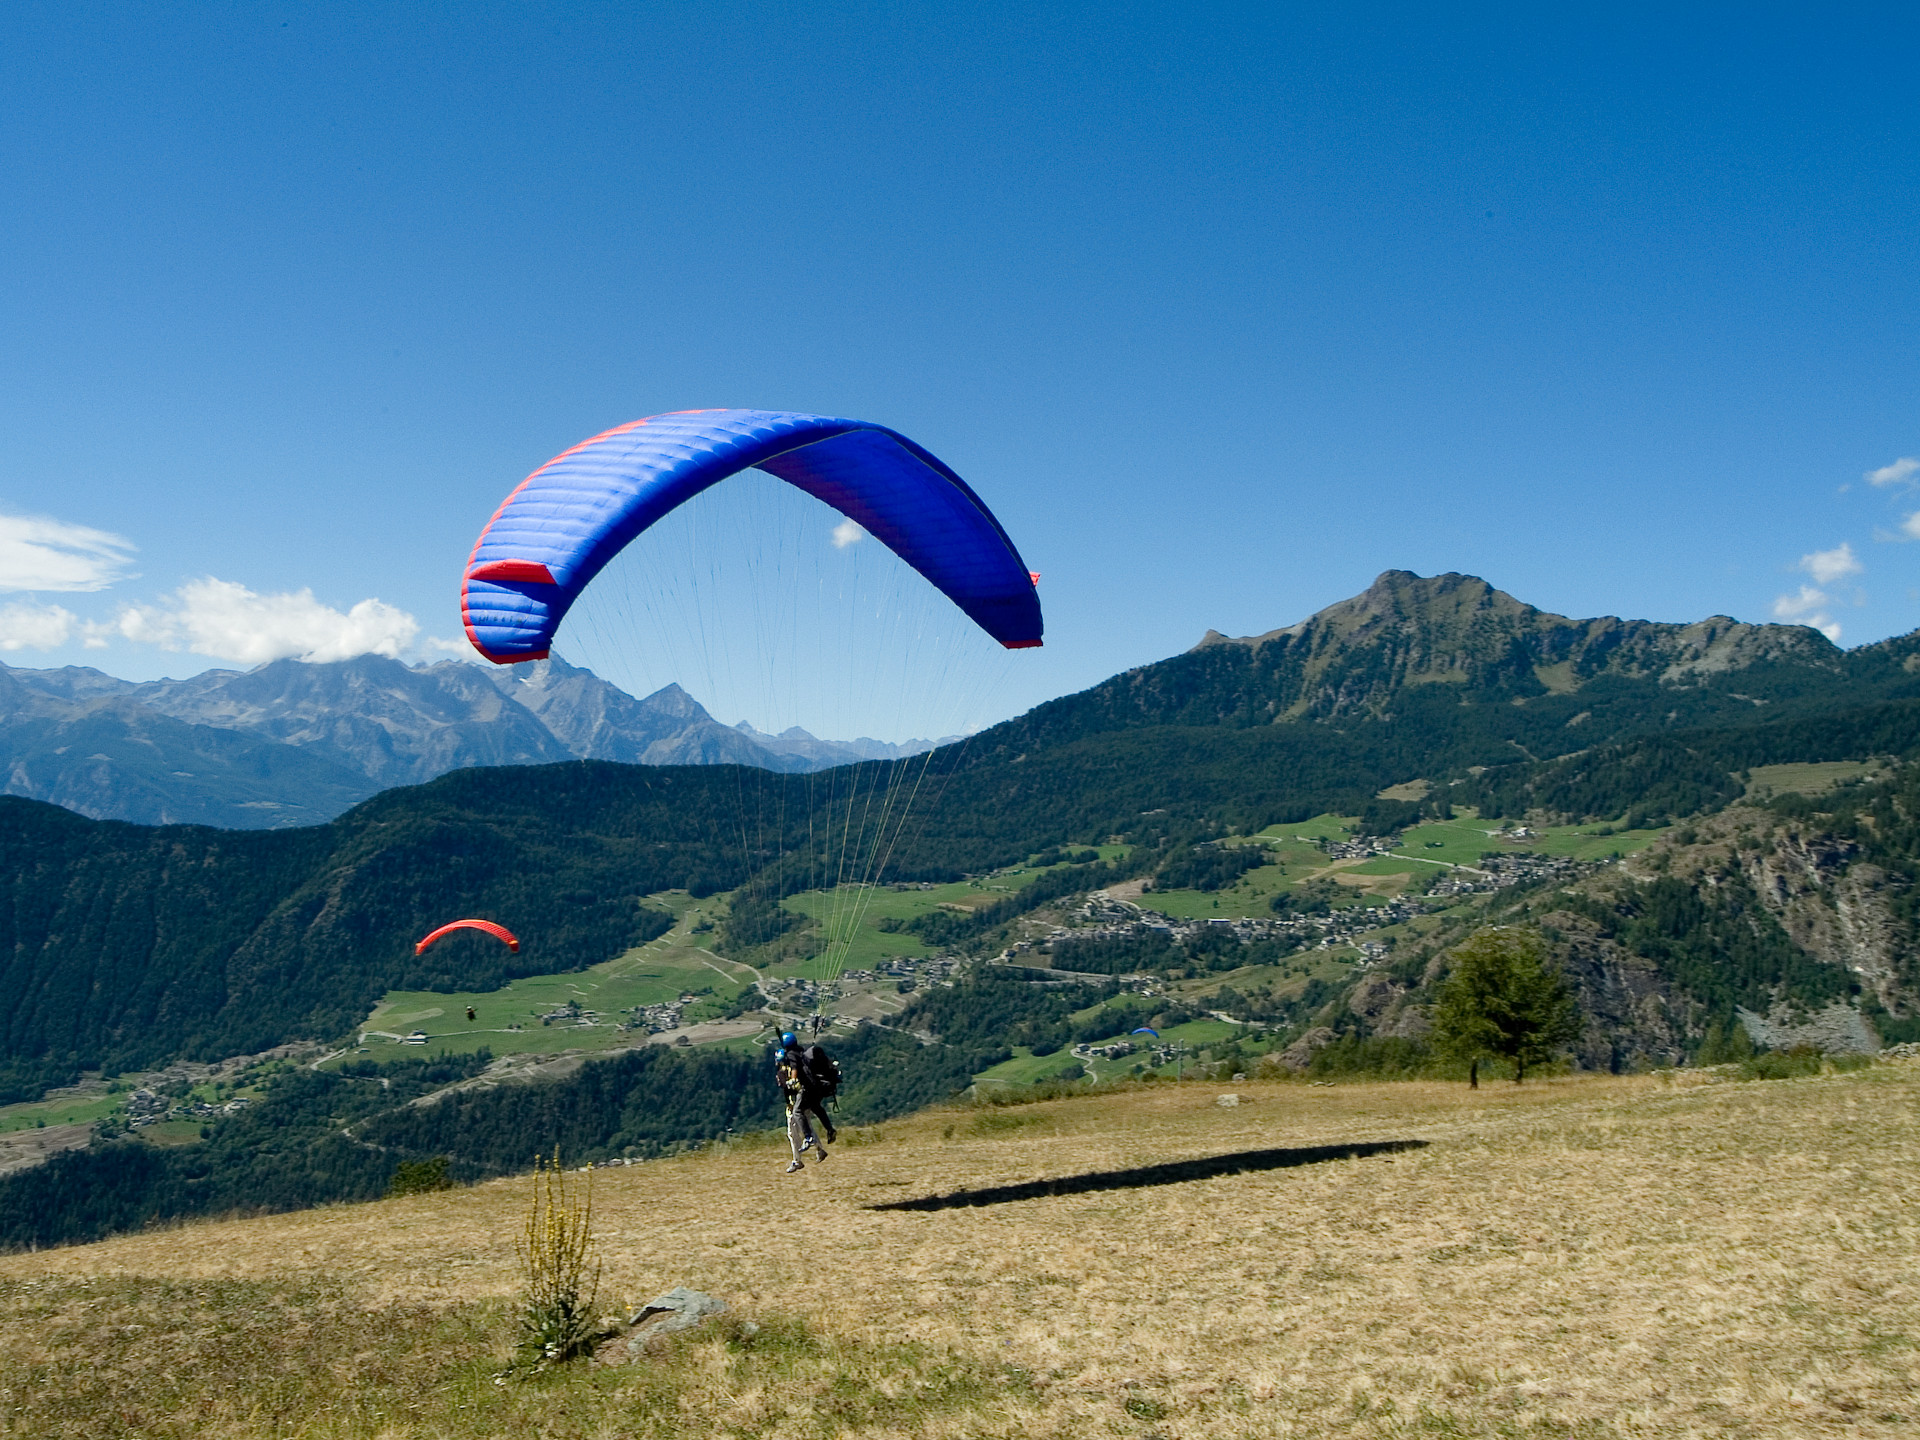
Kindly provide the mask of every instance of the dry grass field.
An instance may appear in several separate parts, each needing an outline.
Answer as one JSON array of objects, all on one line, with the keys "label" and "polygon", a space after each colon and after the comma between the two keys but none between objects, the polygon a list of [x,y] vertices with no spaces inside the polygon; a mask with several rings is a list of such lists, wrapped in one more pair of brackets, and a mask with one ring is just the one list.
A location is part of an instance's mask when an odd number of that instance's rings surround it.
[{"label": "dry grass field", "polygon": [[[680,1283],[727,1297],[735,1315],[618,1367],[585,1364],[527,1381],[494,1382],[509,1352],[514,1237],[527,1182],[280,1217],[194,1226],[0,1261],[0,1434],[45,1436],[969,1436],[1888,1436],[1920,1430],[1920,1065],[1896,1061],[1849,1074],[1787,1081],[1702,1083],[1702,1077],[1575,1078],[1512,1086],[1240,1084],[1234,1109],[1195,1084],[1000,1109],[933,1111],[882,1127],[788,1180],[780,1150],[750,1145],[597,1175],[607,1311]],[[875,1210],[877,1204],[1236,1152],[1418,1140],[1425,1147],[1168,1184],[1106,1183],[1074,1193],[926,1210]]]}]

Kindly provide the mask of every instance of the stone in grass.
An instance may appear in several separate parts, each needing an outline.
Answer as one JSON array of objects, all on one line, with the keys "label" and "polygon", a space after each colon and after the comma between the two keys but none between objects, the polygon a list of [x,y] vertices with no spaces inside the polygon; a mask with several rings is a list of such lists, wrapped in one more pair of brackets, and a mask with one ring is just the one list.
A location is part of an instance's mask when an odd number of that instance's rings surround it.
[{"label": "stone in grass", "polygon": [[1216,1099],[1216,1105],[1223,1108],[1238,1107],[1241,1103],[1241,1095],[1230,1093],[1219,1095]]},{"label": "stone in grass", "polygon": [[654,1337],[692,1328],[711,1316],[725,1312],[728,1308],[726,1302],[707,1293],[676,1286],[635,1311],[627,1322],[634,1331],[626,1346],[630,1353],[638,1352],[646,1342]]}]

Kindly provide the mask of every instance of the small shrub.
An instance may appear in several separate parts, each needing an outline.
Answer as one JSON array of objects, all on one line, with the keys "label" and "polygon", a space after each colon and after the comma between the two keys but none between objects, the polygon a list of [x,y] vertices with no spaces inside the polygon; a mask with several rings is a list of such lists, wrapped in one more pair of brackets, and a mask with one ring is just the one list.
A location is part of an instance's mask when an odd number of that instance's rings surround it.
[{"label": "small shrub", "polygon": [[520,1317],[522,1359],[531,1367],[560,1363],[586,1353],[596,1336],[593,1313],[601,1267],[592,1254],[592,1169],[588,1167],[584,1185],[570,1185],[556,1150],[550,1164],[536,1157],[526,1223],[517,1249],[524,1285]]},{"label": "small shrub", "polygon": [[1754,1056],[1740,1064],[1740,1078],[1747,1080],[1770,1080],[1799,1078],[1821,1074],[1821,1051],[1811,1046],[1801,1045],[1784,1052],[1770,1050]]},{"label": "small shrub", "polygon": [[396,1169],[385,1192],[385,1198],[396,1198],[451,1189],[454,1183],[449,1174],[450,1157],[442,1155],[421,1161],[402,1162]]}]

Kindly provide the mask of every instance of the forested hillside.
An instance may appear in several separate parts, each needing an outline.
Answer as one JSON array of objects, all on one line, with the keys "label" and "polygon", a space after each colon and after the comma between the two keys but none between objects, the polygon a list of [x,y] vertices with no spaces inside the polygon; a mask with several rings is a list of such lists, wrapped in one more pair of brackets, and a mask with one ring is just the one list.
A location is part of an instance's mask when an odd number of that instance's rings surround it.
[{"label": "forested hillside", "polygon": [[[327,826],[284,832],[240,832],[89,821],[38,802],[0,797],[0,948],[11,1005],[0,1025],[0,1070],[7,1099],[25,1098],[88,1069],[119,1070],[263,1050],[286,1040],[344,1033],[390,988],[494,987],[517,975],[580,968],[659,934],[671,919],[643,903],[645,894],[691,883],[720,889],[741,879],[742,854],[708,820],[730,782],[720,769],[654,770],[587,763],[543,768],[461,772],[426,787],[388,792]],[[526,938],[519,954],[480,943],[439,946],[416,958],[412,942],[442,921],[461,915],[508,918]]]},{"label": "forested hillside", "polygon": [[[1046,706],[934,756],[806,777],[732,767],[636,767],[592,762],[460,771],[424,786],[388,791],[327,825],[269,835],[89,822],[32,801],[0,800],[0,939],[13,1004],[0,1031],[0,1094],[22,1098],[89,1068],[130,1069],[180,1055],[208,1057],[342,1033],[387,989],[485,985],[595,963],[665,927],[641,897],[664,889],[732,890],[764,871],[774,894],[821,883],[826,809],[860,786],[883,792],[890,767],[927,765],[923,798],[890,861],[892,878],[944,878],[988,870],[1049,846],[1123,837],[1158,845],[1332,813],[1381,813],[1380,825],[1456,802],[1504,815],[1679,817],[1729,802],[1752,765],[1907,755],[1920,741],[1920,682],[1912,637],[1844,654],[1806,627],[1564,620],[1526,607],[1472,577],[1388,574],[1364,595],[1256,642],[1215,642]],[[510,917],[528,941],[519,956],[467,947],[413,958],[410,940],[455,913]],[[1383,807],[1376,792],[1419,777],[1430,800]]]},{"label": "forested hillside", "polygon": [[[805,843],[810,828],[844,793],[825,780],[724,767],[655,768],[585,763],[458,772],[424,786],[386,792],[326,826],[277,833],[93,822],[36,802],[0,797],[0,940],[13,1007],[0,1025],[0,1098],[22,1099],[89,1069],[125,1070],[186,1058],[252,1053],[291,1039],[330,1037],[348,1030],[387,989],[486,988],[518,975],[582,968],[663,931],[669,922],[641,898],[664,889],[732,890],[769,865],[789,890],[817,884],[834,859]],[[1171,731],[1094,737],[1044,758],[960,769],[922,811],[891,864],[892,878],[943,878],[992,868],[1064,840],[1315,813],[1362,797],[1379,784],[1334,734]],[[519,955],[475,945],[412,954],[412,940],[455,914],[506,919],[527,941]]]}]

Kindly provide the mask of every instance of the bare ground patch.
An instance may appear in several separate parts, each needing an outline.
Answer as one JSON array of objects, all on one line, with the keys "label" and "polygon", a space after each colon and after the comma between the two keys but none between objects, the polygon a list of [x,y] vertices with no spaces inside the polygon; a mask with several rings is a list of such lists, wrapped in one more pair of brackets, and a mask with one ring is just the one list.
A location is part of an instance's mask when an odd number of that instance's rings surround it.
[{"label": "bare ground patch", "polygon": [[0,1175],[34,1167],[60,1151],[84,1147],[91,1137],[95,1127],[90,1123],[75,1123],[0,1133]]}]

